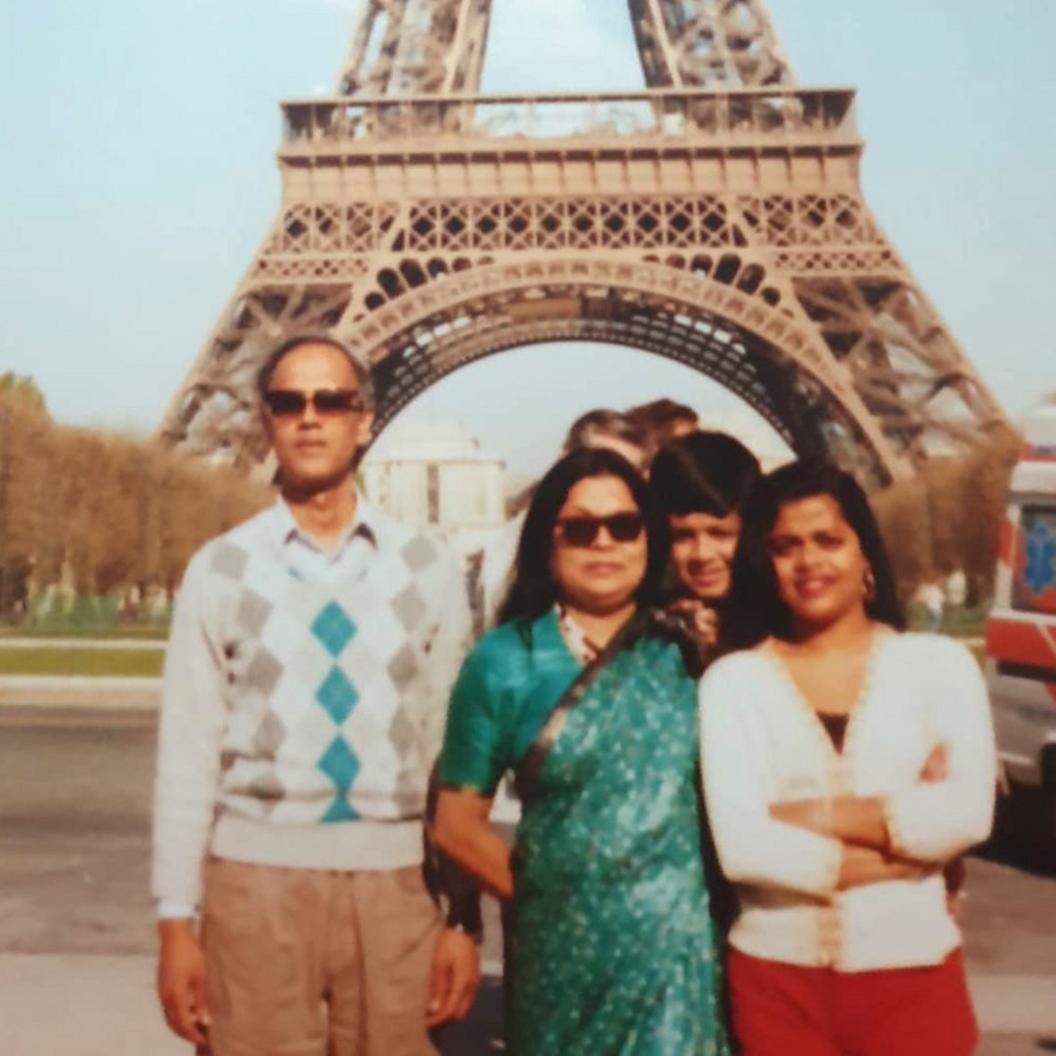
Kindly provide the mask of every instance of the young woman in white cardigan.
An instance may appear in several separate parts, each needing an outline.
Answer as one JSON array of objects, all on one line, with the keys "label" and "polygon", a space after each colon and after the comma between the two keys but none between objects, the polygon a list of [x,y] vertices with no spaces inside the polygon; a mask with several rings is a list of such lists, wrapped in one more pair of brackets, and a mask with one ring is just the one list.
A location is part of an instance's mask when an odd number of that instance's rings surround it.
[{"label": "young woman in white cardigan", "polygon": [[967,649],[938,635],[905,633],[890,568],[869,503],[851,476],[823,462],[798,462],[769,474],[747,505],[723,636],[732,650],[711,666],[700,685],[702,768],[708,812],[721,864],[738,891],[739,913],[729,935],[728,980],[733,1027],[745,1056],[965,1056],[975,1049],[976,1029],[965,982],[959,929],[948,909],[942,867],[988,835],[992,819],[996,758],[985,685]]}]

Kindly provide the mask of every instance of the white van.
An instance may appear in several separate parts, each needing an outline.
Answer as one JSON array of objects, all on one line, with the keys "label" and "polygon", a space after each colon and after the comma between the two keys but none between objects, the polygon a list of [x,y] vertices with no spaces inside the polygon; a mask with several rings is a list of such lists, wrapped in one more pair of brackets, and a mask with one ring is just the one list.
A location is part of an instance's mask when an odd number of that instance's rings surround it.
[{"label": "white van", "polygon": [[1006,520],[1002,528],[994,605],[986,624],[987,671],[999,753],[1011,792],[1029,789],[1040,791],[1046,812],[1045,829],[1056,840],[1056,394],[1052,395],[1029,416],[1023,426],[1024,452],[1012,475]]}]

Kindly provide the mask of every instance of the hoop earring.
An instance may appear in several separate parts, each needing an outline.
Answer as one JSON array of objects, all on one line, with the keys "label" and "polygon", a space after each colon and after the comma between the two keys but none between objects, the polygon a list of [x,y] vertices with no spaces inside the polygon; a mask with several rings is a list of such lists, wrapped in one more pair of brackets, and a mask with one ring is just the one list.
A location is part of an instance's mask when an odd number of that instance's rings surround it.
[{"label": "hoop earring", "polygon": [[872,567],[867,567],[863,575],[863,594],[865,602],[869,603],[875,600],[876,596],[876,582]]}]

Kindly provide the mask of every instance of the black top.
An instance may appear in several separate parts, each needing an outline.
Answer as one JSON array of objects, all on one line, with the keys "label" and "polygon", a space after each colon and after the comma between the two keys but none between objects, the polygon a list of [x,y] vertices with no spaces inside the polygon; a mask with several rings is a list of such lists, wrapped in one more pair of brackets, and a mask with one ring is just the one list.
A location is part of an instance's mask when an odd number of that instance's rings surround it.
[{"label": "black top", "polygon": [[849,715],[830,714],[817,712],[818,717],[825,728],[837,752],[842,753],[849,719]]}]

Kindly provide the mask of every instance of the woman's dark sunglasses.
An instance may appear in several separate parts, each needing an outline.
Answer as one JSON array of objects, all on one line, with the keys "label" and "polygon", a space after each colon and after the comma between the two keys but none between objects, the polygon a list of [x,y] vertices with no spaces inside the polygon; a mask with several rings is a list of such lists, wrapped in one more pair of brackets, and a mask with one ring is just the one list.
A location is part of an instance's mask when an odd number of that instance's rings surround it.
[{"label": "woman's dark sunglasses", "polygon": [[568,545],[574,547],[588,547],[594,544],[603,526],[614,542],[625,543],[638,539],[645,524],[640,513],[626,512],[600,518],[586,516],[570,517],[559,520],[557,524],[561,538]]},{"label": "woman's dark sunglasses", "polygon": [[271,414],[275,417],[302,416],[310,403],[319,416],[344,414],[364,411],[365,405],[358,391],[347,389],[323,389],[312,392],[284,389],[272,389],[265,393],[264,400]]}]

